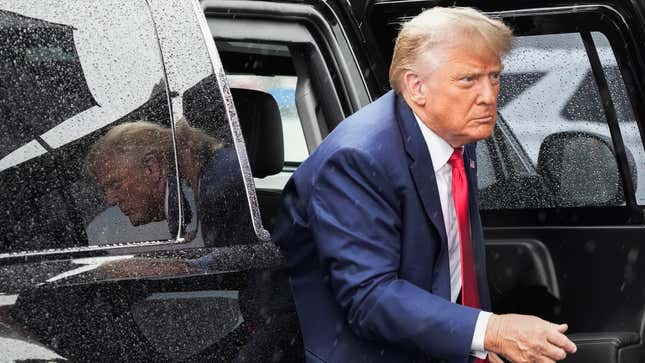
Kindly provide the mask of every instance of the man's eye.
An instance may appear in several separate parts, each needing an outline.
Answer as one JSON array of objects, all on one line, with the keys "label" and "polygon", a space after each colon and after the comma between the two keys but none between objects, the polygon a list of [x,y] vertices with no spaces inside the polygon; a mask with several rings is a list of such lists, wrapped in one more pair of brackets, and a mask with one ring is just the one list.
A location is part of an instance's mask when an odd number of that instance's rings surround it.
[{"label": "man's eye", "polygon": [[460,82],[465,83],[471,83],[475,81],[476,77],[472,75],[467,75],[469,76],[465,76],[461,78],[460,77]]},{"label": "man's eye", "polygon": [[499,82],[501,75],[502,74],[498,72],[495,72],[491,73],[490,77],[493,82]]}]

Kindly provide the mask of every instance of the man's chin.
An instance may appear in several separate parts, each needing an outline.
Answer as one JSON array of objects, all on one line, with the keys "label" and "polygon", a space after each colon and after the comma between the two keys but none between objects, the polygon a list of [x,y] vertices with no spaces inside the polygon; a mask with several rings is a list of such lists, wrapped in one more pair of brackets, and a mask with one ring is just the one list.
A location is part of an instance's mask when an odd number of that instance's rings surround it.
[{"label": "man's chin", "polygon": [[479,141],[486,139],[492,135],[492,129],[488,132],[480,132],[467,135],[463,136],[459,141],[460,141],[459,145],[450,144],[454,146],[453,147],[466,145],[467,144],[473,144],[478,142]]},{"label": "man's chin", "polygon": [[493,124],[489,123],[481,125],[473,135],[469,143],[474,143],[481,140],[486,139],[492,135],[494,129],[495,123],[491,123]]},{"label": "man's chin", "polygon": [[492,135],[493,131],[493,127],[492,127],[487,131],[482,133],[481,138],[477,141],[489,138]]}]

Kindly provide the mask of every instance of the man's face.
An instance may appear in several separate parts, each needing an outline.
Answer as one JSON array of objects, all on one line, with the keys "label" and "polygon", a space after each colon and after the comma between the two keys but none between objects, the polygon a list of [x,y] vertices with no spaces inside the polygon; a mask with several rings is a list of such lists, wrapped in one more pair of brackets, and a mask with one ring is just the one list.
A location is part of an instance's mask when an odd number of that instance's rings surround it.
[{"label": "man's face", "polygon": [[[496,122],[500,74],[502,67],[499,57],[486,47],[473,45],[474,42],[461,42],[456,45],[447,47],[443,47],[432,54],[441,56],[439,64],[422,79],[420,88],[422,95],[421,109],[416,111],[423,113],[418,116],[436,133],[453,146],[457,147],[483,139],[491,135]],[[425,60],[425,69],[432,60]]]},{"label": "man's face", "polygon": [[155,170],[144,163],[130,162],[108,158],[97,169],[95,173],[98,182],[104,190],[106,197],[106,202],[110,205],[117,205],[125,215],[127,215],[132,225],[136,226],[164,219],[165,178],[160,170]]}]

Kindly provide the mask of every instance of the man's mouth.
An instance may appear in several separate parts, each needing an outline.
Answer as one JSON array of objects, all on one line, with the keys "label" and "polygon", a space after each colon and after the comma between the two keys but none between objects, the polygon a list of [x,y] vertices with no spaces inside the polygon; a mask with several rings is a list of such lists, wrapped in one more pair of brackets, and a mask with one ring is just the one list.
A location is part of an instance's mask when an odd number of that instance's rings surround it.
[{"label": "man's mouth", "polygon": [[488,116],[477,117],[479,118],[474,118],[473,121],[481,123],[485,123],[492,122],[493,120],[493,116],[491,115],[486,115]]}]

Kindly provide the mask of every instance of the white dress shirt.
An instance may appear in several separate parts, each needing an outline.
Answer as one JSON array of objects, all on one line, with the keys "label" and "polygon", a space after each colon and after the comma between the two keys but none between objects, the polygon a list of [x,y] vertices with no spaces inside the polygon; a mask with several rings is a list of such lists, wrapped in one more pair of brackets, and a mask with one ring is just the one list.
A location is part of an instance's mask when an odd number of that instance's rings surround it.
[{"label": "white dress shirt", "polygon": [[[448,245],[450,276],[451,301],[455,303],[461,289],[462,277],[461,265],[460,242],[456,212],[452,191],[452,168],[448,161],[454,150],[452,146],[435,133],[420,120],[418,116],[414,114],[428,148],[432,161],[438,189],[446,232]],[[489,319],[492,314],[481,310],[477,320],[471,344],[471,355],[484,359],[487,354],[484,348],[484,338]]]}]

